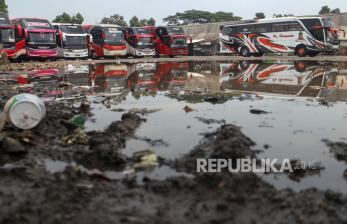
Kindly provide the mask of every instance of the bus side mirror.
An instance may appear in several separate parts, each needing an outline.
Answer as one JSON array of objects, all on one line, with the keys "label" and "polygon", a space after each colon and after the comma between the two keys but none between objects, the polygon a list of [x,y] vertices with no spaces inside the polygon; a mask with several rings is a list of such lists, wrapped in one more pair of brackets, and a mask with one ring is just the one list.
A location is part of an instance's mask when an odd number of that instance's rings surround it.
[{"label": "bus side mirror", "polygon": [[21,25],[17,25],[17,28],[18,36],[21,37],[23,36],[23,30]]}]

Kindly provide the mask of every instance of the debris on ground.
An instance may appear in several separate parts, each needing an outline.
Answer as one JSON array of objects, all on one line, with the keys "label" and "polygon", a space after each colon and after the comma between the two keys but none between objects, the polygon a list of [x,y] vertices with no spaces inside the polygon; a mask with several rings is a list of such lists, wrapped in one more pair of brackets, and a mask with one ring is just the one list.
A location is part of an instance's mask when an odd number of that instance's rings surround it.
[{"label": "debris on ground", "polygon": [[158,166],[158,158],[154,151],[149,150],[145,150],[143,151],[136,152],[133,154],[133,158],[134,156],[136,162],[135,164],[135,168],[138,169],[143,169],[152,168]]},{"label": "debris on ground", "polygon": [[271,113],[263,110],[257,109],[252,109],[251,108],[250,113],[259,115],[262,114],[266,114]]},{"label": "debris on ground", "polygon": [[186,106],[182,109],[187,113],[189,113],[194,111],[194,109],[190,108],[192,107]]}]

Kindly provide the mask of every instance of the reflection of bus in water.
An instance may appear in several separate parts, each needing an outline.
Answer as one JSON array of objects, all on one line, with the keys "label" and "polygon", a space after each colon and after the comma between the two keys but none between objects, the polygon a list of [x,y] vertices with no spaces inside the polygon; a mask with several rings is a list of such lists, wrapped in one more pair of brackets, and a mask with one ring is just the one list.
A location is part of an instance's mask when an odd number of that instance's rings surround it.
[{"label": "reflection of bus in water", "polygon": [[100,89],[100,91],[113,92],[126,87],[126,82],[128,75],[128,66],[124,64],[98,64],[94,65],[90,65],[90,73],[89,77],[92,83],[92,86],[94,86],[96,90]]},{"label": "reflection of bus in water", "polygon": [[178,87],[184,87],[187,78],[189,63],[159,63],[151,69],[144,70],[142,69],[138,69],[133,73],[129,76],[128,83],[128,88],[135,90],[146,90],[151,91],[166,90]]},{"label": "reflection of bus in water", "polygon": [[220,64],[220,84],[222,89],[227,89],[239,91],[254,92],[264,92],[278,94],[284,94],[302,96],[309,96],[314,97],[322,95],[328,84],[330,85],[335,82],[335,79],[330,79],[337,73],[337,69],[331,66],[323,65],[311,62],[305,62],[269,64],[262,62],[252,62],[242,61],[229,64]]}]

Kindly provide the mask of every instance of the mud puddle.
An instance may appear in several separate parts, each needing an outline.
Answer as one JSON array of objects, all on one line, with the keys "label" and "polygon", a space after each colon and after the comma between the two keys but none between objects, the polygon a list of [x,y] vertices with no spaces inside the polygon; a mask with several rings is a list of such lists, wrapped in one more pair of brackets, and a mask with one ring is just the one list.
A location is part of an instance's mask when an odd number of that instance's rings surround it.
[{"label": "mud puddle", "polygon": [[[210,222],[219,220],[215,215],[219,212],[230,212],[224,201],[233,201],[233,205],[241,209],[244,202],[251,202],[252,206],[246,209],[246,214],[260,204],[256,199],[260,195],[274,195],[273,201],[282,202],[294,207],[295,201],[289,201],[289,197],[304,199],[311,196],[320,206],[318,210],[336,202],[345,205],[345,196],[333,191],[347,193],[346,157],[347,81],[344,66],[335,63],[262,61],[237,61],[233,62],[152,63],[136,64],[105,64],[63,68],[25,71],[1,76],[1,108],[11,95],[21,92],[31,92],[45,99],[48,107],[48,116],[40,126],[28,132],[19,131],[7,124],[1,133],[0,174],[3,178],[0,189],[6,196],[4,200],[17,202],[12,208],[21,215],[13,217],[0,214],[8,223],[25,219],[30,223],[30,211],[23,212],[20,197],[27,203],[33,203],[33,209],[41,201],[58,210],[41,192],[56,189],[55,184],[72,191],[67,194],[57,190],[57,194],[48,195],[50,199],[55,197],[73,207],[72,212],[81,211],[79,206],[86,205],[99,212],[87,215],[100,220],[100,214],[104,214],[102,220],[108,223],[112,218],[112,205],[118,200],[124,201],[117,209],[121,216],[119,221],[140,223],[140,218],[170,221],[170,215],[156,208],[163,206],[163,198],[169,197],[172,202],[168,208],[174,208],[181,205],[195,207],[195,211],[188,213],[184,209],[176,211],[181,222],[194,219],[198,224],[205,218],[203,211],[208,210]],[[319,169],[292,174],[268,174],[259,176],[251,174],[197,174],[192,168],[195,164],[194,158],[206,149],[222,147],[224,141],[227,148],[218,155],[224,158],[228,156],[266,158],[287,159],[319,164]],[[202,198],[207,204],[192,203],[181,199],[197,201],[211,186],[219,196],[219,190],[229,187],[236,191],[232,196],[223,190],[218,200],[208,196]],[[71,216],[54,217],[51,221],[74,220]],[[11,188],[20,193],[13,199],[8,193]],[[322,215],[322,219],[331,221],[344,219]],[[30,199],[30,195],[37,193],[41,196],[37,201]],[[80,205],[68,201],[69,196],[78,201]],[[230,154],[235,149],[247,154]],[[109,204],[101,208],[99,199]],[[251,220],[240,215],[235,220]],[[258,186],[255,190],[247,187],[253,184]],[[129,205],[139,212],[130,212]],[[40,186],[38,191],[28,186]],[[159,218],[154,218],[151,214],[155,211]],[[139,205],[137,196],[144,198]],[[192,188],[200,193],[192,195]],[[149,206],[147,211],[142,210],[144,205]],[[301,220],[300,215],[292,220]],[[154,199],[154,205],[147,204]],[[91,197],[89,203],[86,194]]]}]

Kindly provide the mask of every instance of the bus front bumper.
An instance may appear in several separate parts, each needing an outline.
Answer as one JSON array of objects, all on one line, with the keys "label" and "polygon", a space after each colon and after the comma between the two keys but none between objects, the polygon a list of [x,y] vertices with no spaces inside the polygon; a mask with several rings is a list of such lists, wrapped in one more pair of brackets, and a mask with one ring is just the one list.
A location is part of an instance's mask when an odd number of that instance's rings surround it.
[{"label": "bus front bumper", "polygon": [[69,49],[64,49],[64,57],[67,58],[84,58],[88,57],[88,49],[75,50]]},{"label": "bus front bumper", "polygon": [[154,56],[155,54],[155,49],[147,49],[141,50],[137,49],[136,52],[136,56]]},{"label": "bus front bumper", "polygon": [[43,58],[50,58],[57,57],[58,55],[57,49],[36,49],[28,48],[27,51],[27,55],[28,57]]}]

